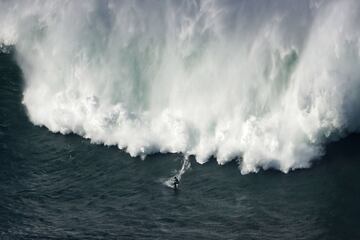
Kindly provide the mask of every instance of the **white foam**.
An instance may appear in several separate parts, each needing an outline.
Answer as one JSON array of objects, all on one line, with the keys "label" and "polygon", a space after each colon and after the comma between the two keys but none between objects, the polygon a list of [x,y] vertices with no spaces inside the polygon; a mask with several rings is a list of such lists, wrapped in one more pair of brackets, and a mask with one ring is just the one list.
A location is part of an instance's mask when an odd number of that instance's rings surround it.
[{"label": "white foam", "polygon": [[1,1],[0,6],[0,42],[7,45],[15,45],[18,62],[25,76],[24,103],[28,111],[30,120],[37,125],[43,125],[53,132],[68,133],[73,132],[98,143],[117,145],[133,156],[144,156],[156,152],[181,152],[187,155],[195,155],[199,163],[205,162],[214,155],[220,165],[239,158],[241,173],[257,172],[260,168],[275,168],[285,172],[292,169],[309,167],[312,159],[321,156],[323,144],[359,129],[360,52],[359,1],[267,1],[266,6],[254,1],[175,1],[171,2],[147,1],[69,1]]}]

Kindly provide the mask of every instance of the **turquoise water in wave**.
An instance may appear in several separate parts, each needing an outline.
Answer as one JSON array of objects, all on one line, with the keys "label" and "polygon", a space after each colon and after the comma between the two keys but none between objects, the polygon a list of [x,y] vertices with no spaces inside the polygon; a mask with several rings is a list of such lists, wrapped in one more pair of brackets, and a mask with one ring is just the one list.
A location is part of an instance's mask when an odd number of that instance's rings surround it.
[{"label": "turquoise water in wave", "polygon": [[272,170],[262,171],[256,174],[241,175],[235,161],[220,167],[214,159],[201,166],[190,157],[191,167],[181,176],[180,191],[176,192],[164,185],[164,181],[178,172],[182,165],[182,156],[172,154],[159,154],[151,155],[144,160],[133,158],[114,147],[108,147],[92,144],[87,140],[74,135],[53,134],[45,128],[32,125],[27,118],[24,107],[21,103],[23,83],[20,71],[11,54],[0,54],[0,239],[360,239],[360,188],[359,135],[353,135],[339,142],[327,146],[327,154],[310,169],[293,171],[287,174]]}]

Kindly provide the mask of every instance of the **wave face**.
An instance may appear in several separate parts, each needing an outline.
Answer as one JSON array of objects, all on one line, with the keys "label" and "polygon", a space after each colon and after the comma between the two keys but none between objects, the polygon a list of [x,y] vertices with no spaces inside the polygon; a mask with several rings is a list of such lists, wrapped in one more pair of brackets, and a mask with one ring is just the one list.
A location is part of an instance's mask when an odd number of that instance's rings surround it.
[{"label": "wave face", "polygon": [[297,168],[309,167],[312,160],[322,155],[325,143],[359,130],[360,104],[360,1],[355,1],[170,1],[0,1],[0,48],[6,51],[6,46],[15,45],[17,60],[25,79],[23,102],[33,123],[63,134],[76,133],[94,142],[117,146],[133,156],[144,156],[157,152],[180,152],[186,155],[195,155],[198,163],[204,163],[213,155],[220,165],[238,158],[242,174],[274,167],[284,172]]}]

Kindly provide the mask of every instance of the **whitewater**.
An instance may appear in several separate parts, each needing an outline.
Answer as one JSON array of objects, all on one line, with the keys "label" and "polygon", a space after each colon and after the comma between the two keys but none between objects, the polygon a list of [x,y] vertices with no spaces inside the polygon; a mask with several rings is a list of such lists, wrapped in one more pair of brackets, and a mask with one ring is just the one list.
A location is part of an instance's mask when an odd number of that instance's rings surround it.
[{"label": "whitewater", "polygon": [[286,172],[293,169],[309,167],[313,160],[319,159],[324,153],[325,144],[360,130],[360,26],[360,2],[355,0],[333,1],[210,1],[42,1],[13,1],[1,0],[0,5],[0,50],[5,51],[13,47],[24,78],[23,102],[32,123],[62,134],[75,133],[96,143],[115,145],[132,155],[144,157],[153,153],[181,153],[186,157],[195,156],[197,162],[204,163],[214,156],[220,165],[235,160],[243,174],[273,168]]}]

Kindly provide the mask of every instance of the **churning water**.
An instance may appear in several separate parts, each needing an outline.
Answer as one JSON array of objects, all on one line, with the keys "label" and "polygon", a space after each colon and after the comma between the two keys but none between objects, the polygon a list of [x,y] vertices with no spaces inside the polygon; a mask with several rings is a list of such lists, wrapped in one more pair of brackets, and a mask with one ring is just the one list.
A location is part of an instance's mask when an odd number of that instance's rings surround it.
[{"label": "churning water", "polygon": [[[68,238],[75,239],[353,239],[359,238],[360,188],[358,153],[360,120],[360,2],[348,0],[340,1],[230,1],[13,1],[1,0],[0,8],[0,237],[6,239]],[[275,169],[286,173],[290,170],[309,167],[314,160],[319,160],[314,168],[284,174],[278,171],[258,171],[262,169]],[[175,192],[170,188],[173,175],[180,179],[180,190]]]}]

